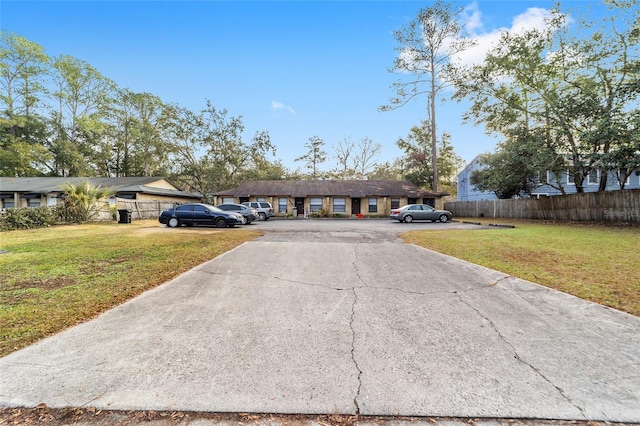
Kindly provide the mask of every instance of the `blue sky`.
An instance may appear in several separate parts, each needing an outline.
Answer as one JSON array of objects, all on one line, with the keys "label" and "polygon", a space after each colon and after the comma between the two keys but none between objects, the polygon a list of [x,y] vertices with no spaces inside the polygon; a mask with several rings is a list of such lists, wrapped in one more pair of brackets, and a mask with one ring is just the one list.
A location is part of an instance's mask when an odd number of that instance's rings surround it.
[{"label": "blue sky", "polygon": [[[345,138],[357,140],[367,137],[383,146],[377,162],[390,161],[401,156],[394,142],[408,134],[410,128],[426,118],[426,99],[419,99],[396,111],[378,112],[393,94],[390,86],[397,77],[387,71],[393,65],[396,43],[391,33],[414,18],[419,10],[434,3],[429,1],[21,1],[3,0],[0,4],[0,24],[3,30],[14,32],[41,45],[49,56],[67,54],[87,62],[120,87],[156,95],[164,101],[198,111],[208,98],[219,109],[226,108],[231,116],[243,116],[247,142],[256,131],[268,130],[277,149],[277,156],[289,169],[304,168],[303,163],[292,161],[306,152],[304,145],[313,135],[322,138],[331,157],[332,147]],[[495,38],[498,30],[539,24],[545,10],[553,6],[553,1],[480,1],[458,3],[468,7],[479,43],[476,56]],[[494,148],[497,139],[484,135],[484,128],[461,124],[461,116],[467,105],[450,102],[438,105],[438,129],[451,134],[455,151],[466,161]],[[331,158],[321,169],[328,170],[336,164]],[[580,7],[589,3],[573,1],[565,4]]]}]

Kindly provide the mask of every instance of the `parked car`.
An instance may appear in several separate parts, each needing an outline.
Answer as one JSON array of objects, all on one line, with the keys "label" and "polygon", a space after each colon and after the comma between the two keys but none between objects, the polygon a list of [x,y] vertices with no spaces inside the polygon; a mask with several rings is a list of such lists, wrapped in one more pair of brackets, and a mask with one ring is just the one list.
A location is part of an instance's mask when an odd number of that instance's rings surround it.
[{"label": "parked car", "polygon": [[275,216],[274,211],[270,203],[266,202],[243,202],[242,204],[246,206],[254,208],[258,213],[258,220],[267,220],[271,217]]},{"label": "parked car", "polygon": [[255,209],[241,204],[228,203],[224,203],[217,206],[215,206],[224,211],[228,211],[240,214],[244,220],[242,224],[250,224],[254,221],[258,219],[258,213]]},{"label": "parked car", "polygon": [[439,221],[443,223],[450,221],[452,217],[452,213],[449,211],[436,209],[431,206],[424,204],[409,204],[398,209],[394,209],[391,211],[390,218],[402,222],[410,223],[416,220],[431,220],[432,222]]},{"label": "parked car", "polygon": [[221,210],[214,206],[200,203],[190,203],[176,206],[173,209],[162,211],[159,218],[159,222],[173,228],[183,225],[191,226],[196,225],[208,225],[220,228],[229,226],[230,227],[242,223],[242,215]]}]

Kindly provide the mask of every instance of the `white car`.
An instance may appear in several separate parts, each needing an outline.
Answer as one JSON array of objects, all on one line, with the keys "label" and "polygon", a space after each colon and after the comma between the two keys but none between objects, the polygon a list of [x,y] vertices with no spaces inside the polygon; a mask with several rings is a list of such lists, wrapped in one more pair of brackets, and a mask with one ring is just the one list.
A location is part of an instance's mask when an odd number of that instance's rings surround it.
[{"label": "white car", "polygon": [[254,208],[258,213],[258,220],[267,220],[271,217],[274,217],[275,215],[274,211],[270,203],[266,202],[243,202],[242,204],[249,207]]}]

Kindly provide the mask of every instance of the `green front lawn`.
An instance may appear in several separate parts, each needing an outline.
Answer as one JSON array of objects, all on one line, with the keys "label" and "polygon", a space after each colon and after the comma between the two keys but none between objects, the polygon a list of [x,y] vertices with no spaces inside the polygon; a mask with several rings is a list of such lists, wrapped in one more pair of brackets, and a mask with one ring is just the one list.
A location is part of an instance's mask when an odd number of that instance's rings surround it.
[{"label": "green front lawn", "polygon": [[229,229],[201,228],[168,229],[155,221],[135,221],[130,224],[107,223],[66,226],[0,233],[0,249],[5,251],[0,257],[0,357],[24,347],[42,338],[89,319],[121,303],[241,244],[262,234],[238,227]]},{"label": "green front lawn", "polygon": [[[413,231],[403,234],[403,239],[407,242],[462,259],[589,300],[639,316],[640,310],[640,227],[624,228],[595,225],[542,223],[506,220],[481,220],[484,225],[496,222],[507,224],[516,224],[515,228],[433,231]],[[479,222],[477,218],[468,221]]]}]

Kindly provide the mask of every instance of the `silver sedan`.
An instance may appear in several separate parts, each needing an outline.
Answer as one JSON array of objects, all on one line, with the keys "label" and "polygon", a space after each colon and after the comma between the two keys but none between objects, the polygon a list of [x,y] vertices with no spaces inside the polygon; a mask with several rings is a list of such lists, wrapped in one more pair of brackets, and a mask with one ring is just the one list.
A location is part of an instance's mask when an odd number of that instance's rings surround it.
[{"label": "silver sedan", "polygon": [[438,221],[445,223],[451,220],[452,216],[451,212],[444,210],[438,210],[426,204],[410,204],[398,209],[394,209],[391,211],[390,218],[402,222],[410,223],[416,220],[429,220],[433,222]]}]

